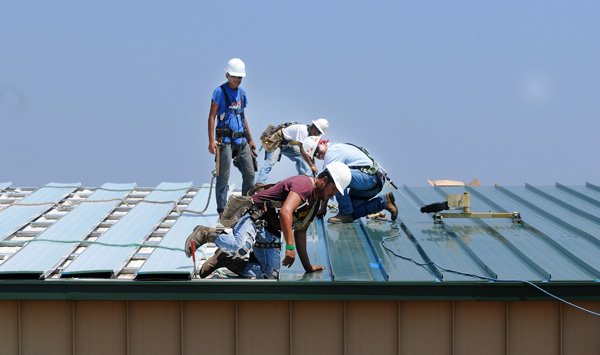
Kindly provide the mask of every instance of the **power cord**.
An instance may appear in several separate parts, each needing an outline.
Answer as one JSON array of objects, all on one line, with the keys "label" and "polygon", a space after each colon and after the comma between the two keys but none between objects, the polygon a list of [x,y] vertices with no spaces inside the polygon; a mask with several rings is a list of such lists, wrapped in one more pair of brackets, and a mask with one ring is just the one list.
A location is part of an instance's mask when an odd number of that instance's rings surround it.
[{"label": "power cord", "polygon": [[[49,202],[27,203],[17,202],[0,208],[0,211],[13,206],[41,206],[45,205],[52,206],[59,210],[64,210],[83,203],[95,203],[118,202],[129,206],[125,198],[113,198],[115,199],[95,200],[79,200],[77,201],[67,200],[64,205],[59,205],[60,202]],[[216,170],[213,170],[209,189],[209,193],[205,207],[200,211],[188,209],[178,209],[178,202],[174,201],[163,201],[141,200],[137,203],[164,204],[173,204],[175,212],[179,214],[186,213],[201,215],[205,213],[209,206],[212,194],[214,183],[216,176]],[[154,189],[151,191],[172,191],[189,190],[189,188],[181,188],[177,189]],[[117,191],[131,191],[128,189],[124,190],[118,189],[109,189],[100,187],[92,190]],[[55,186],[51,185],[46,187],[66,188],[70,186]],[[78,187],[74,186],[72,187],[76,188]]]},{"label": "power cord", "polygon": [[525,283],[537,289],[547,295],[563,303],[597,317],[600,317],[600,313],[592,311],[572,303],[553,294],[545,290],[532,282],[524,280],[516,280],[518,279],[510,280],[492,278],[480,275],[463,272],[442,267],[434,261],[428,262],[419,262],[409,257],[399,254],[388,245],[387,242],[392,239],[398,239],[399,235],[383,238],[382,243],[383,248],[398,258],[409,261],[419,266],[424,267],[433,265],[442,271],[455,274],[493,282],[516,283]]}]

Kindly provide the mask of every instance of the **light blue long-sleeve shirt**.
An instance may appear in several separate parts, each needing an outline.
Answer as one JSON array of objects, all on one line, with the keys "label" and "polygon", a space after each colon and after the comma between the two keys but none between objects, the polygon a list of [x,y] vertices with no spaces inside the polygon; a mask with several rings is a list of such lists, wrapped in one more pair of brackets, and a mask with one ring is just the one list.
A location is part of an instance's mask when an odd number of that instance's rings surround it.
[{"label": "light blue long-sleeve shirt", "polygon": [[329,143],[327,151],[324,158],[324,169],[329,163],[336,162],[341,162],[349,166],[372,166],[372,160],[364,153],[359,149],[351,145],[343,143]]}]

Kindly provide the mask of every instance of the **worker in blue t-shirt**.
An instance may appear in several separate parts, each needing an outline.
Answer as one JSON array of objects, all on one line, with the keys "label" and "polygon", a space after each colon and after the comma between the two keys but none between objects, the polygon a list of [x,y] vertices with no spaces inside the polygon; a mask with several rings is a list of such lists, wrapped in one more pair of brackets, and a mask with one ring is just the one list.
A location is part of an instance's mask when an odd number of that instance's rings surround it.
[{"label": "worker in blue t-shirt", "polygon": [[[336,194],[339,212],[337,215],[328,219],[329,223],[350,223],[359,218],[385,210],[390,212],[392,221],[396,220],[398,212],[394,196],[391,192],[384,195],[376,195],[382,190],[385,180],[385,176],[378,164],[371,156],[367,154],[365,149],[348,143],[331,143],[318,137],[307,137],[303,143],[303,151],[312,162],[313,158],[324,160],[325,165],[335,162],[345,163],[350,169],[352,176],[351,181],[348,187],[349,191],[345,194]],[[312,169],[316,168],[313,163]]]},{"label": "worker in blue t-shirt", "polygon": [[212,96],[211,104],[208,121],[209,152],[216,155],[216,161],[219,167],[216,182],[216,190],[217,212],[221,214],[226,204],[229,187],[228,183],[232,161],[242,175],[242,194],[244,195],[254,186],[255,172],[253,164],[253,159],[256,155],[255,151],[256,147],[251,135],[247,119],[244,112],[247,104],[247,97],[245,92],[240,86],[242,79],[246,75],[244,62],[240,59],[234,58],[227,63],[226,72],[227,82],[215,89]]}]

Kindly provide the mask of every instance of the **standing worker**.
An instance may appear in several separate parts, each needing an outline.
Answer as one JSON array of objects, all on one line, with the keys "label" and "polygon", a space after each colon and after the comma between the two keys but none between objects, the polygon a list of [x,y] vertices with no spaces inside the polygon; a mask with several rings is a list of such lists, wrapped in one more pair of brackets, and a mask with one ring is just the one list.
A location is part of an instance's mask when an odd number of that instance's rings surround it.
[{"label": "standing worker", "polygon": [[[228,183],[232,161],[242,175],[242,194],[245,195],[254,185],[255,173],[253,163],[256,146],[252,138],[245,112],[247,101],[247,94],[240,86],[242,79],[246,75],[244,62],[240,59],[234,58],[227,62],[226,73],[227,82],[216,88],[213,92],[208,120],[209,153],[216,154],[215,160],[217,165],[216,194],[217,210],[220,216],[226,204],[229,187]],[[215,119],[217,123],[215,128]]]},{"label": "standing worker", "polygon": [[[275,163],[281,159],[281,155],[284,155],[294,162],[295,162],[298,175],[310,175],[311,169],[308,161],[306,161],[301,153],[301,147],[304,140],[310,136],[323,136],[329,127],[328,119],[322,118],[315,120],[309,125],[292,122],[281,124],[277,126],[268,126],[261,136],[261,140],[265,151],[265,161],[257,177],[256,182],[257,186],[264,185],[267,181],[268,175]],[[314,170],[315,173],[319,171]]]},{"label": "standing worker", "polygon": [[[390,212],[392,221],[396,220],[398,212],[394,196],[391,192],[381,196],[377,196],[384,186],[385,180],[385,174],[377,163],[370,155],[366,149],[352,144],[337,143],[321,140],[317,137],[308,137],[303,143],[303,151],[308,157],[323,160],[325,166],[334,162],[341,162],[347,165],[350,169],[352,177],[347,194],[337,193],[336,197],[339,211],[337,215],[328,219],[329,223],[350,223],[359,218],[385,210]],[[312,168],[315,168],[314,162]]]},{"label": "standing worker", "polygon": [[[291,267],[296,257],[296,250],[304,268],[307,273],[323,270],[324,266],[311,264],[306,248],[306,232],[321,204],[325,204],[335,194],[343,194],[351,179],[350,169],[342,163],[336,162],[326,166],[325,170],[316,178],[303,175],[293,176],[252,195],[252,206],[234,225],[232,232],[226,232],[206,226],[197,226],[187,239],[184,246],[185,253],[189,258],[193,251],[208,242],[216,243],[220,250],[202,266],[201,276],[206,277],[213,271],[220,267],[226,267],[239,274],[246,274],[250,271],[242,269],[252,266],[240,259],[248,256],[252,250],[260,265],[259,278],[278,278],[280,265]],[[281,239],[282,235],[285,241],[285,258],[280,262]]]}]

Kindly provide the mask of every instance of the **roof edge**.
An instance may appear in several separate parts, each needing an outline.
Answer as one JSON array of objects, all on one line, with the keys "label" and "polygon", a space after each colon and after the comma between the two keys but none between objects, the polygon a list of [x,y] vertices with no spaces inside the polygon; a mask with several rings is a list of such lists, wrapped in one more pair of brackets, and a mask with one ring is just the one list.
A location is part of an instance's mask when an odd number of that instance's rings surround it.
[{"label": "roof edge", "polygon": [[[175,300],[182,301],[203,300],[207,301],[220,300],[240,301],[247,300],[276,301],[286,300],[295,301],[348,301],[459,300],[497,301],[522,300],[554,300],[529,284],[517,283],[482,282],[472,283],[408,283],[338,282],[332,283],[279,282],[255,280],[157,281],[67,281],[13,280],[1,282],[0,293],[0,300]],[[566,282],[564,283],[534,283],[540,287],[556,296],[570,300],[583,300],[600,301],[600,288],[597,283]]]}]

